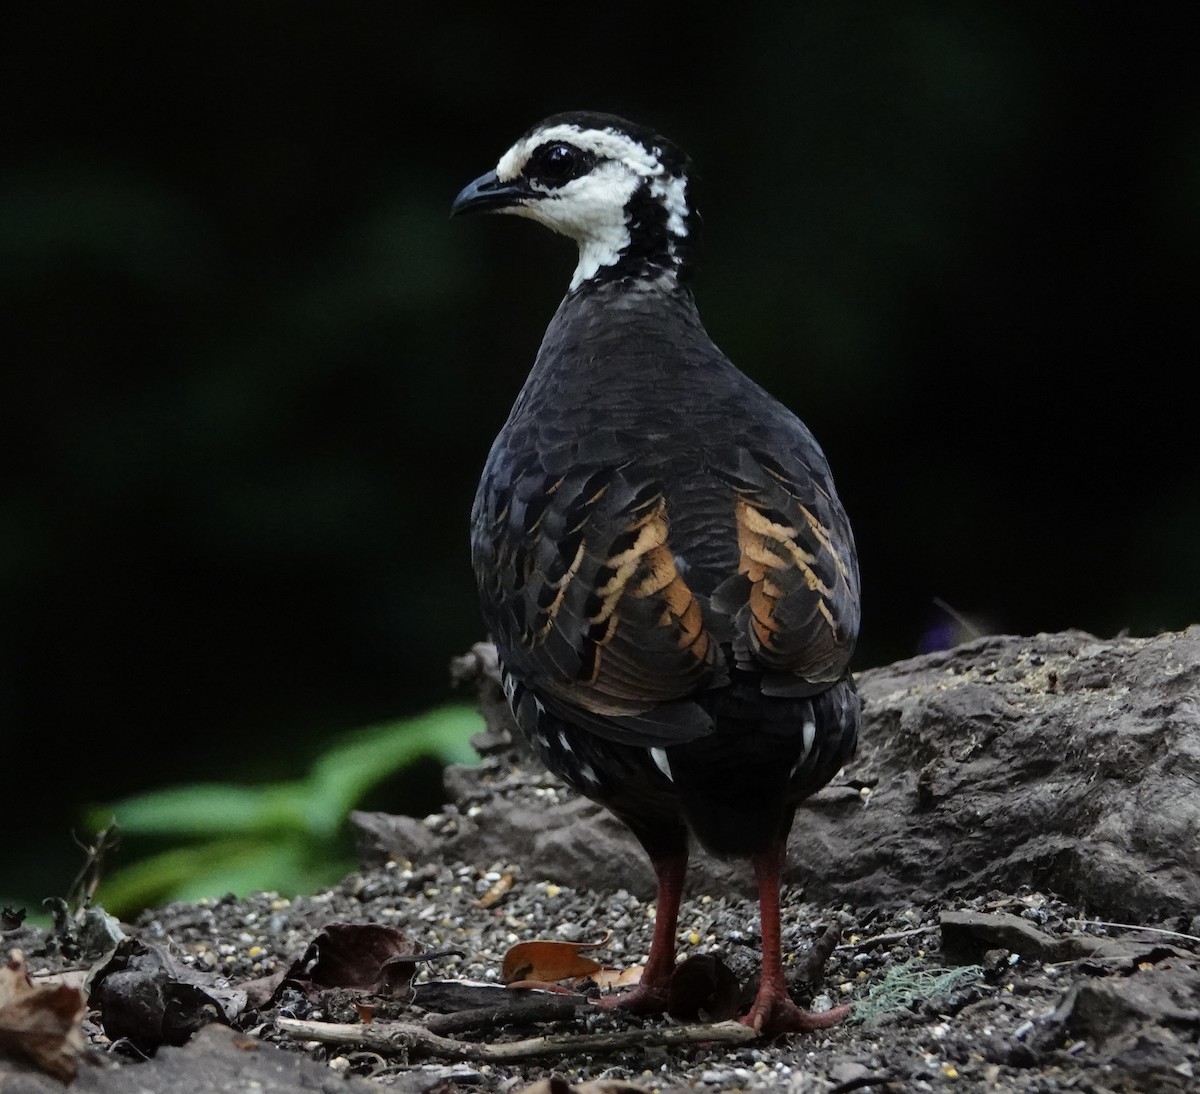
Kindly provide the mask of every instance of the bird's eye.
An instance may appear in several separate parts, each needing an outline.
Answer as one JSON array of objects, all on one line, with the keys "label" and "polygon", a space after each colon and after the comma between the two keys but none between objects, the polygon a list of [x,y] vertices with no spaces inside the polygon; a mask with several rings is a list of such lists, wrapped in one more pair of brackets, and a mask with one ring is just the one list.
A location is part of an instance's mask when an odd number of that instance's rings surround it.
[{"label": "bird's eye", "polygon": [[530,179],[551,186],[559,186],[590,171],[594,161],[588,154],[569,144],[562,142],[554,142],[540,147],[533,153],[524,171]]}]

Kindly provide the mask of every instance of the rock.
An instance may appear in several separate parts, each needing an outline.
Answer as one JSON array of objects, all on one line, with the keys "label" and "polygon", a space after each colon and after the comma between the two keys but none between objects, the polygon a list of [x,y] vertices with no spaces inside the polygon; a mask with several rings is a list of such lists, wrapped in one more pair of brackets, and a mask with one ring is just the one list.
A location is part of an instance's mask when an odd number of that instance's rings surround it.
[{"label": "rock", "polygon": [[1080,980],[1065,994],[1052,1014],[1041,1020],[1030,1041],[1033,1057],[1059,1047],[1086,1048],[1101,1058],[1109,1058],[1129,1083],[1114,1089],[1169,1091],[1192,1091],[1197,1056],[1196,1043],[1200,1036],[1200,972],[1190,963],[1183,961],[1137,971],[1133,975]]},{"label": "rock", "polygon": [[1186,956],[1185,952],[1163,943],[1157,932],[1149,931],[1132,938],[1112,938],[1077,934],[1065,937],[1055,937],[1035,927],[1022,917],[1005,913],[985,913],[963,910],[943,910],[939,914],[943,952],[948,960],[958,963],[980,962],[990,964],[983,958],[992,953],[1012,953],[1026,960],[1045,962],[1081,961],[1096,972],[1121,971],[1130,972],[1143,965]]},{"label": "rock", "polygon": [[352,811],[348,818],[356,840],[360,861],[367,866],[381,865],[391,859],[407,860],[418,865],[436,852],[437,838],[416,818],[379,812]]},{"label": "rock", "polygon": [[1062,941],[1042,932],[1021,917],[1005,913],[982,913],[967,911],[944,911],[939,915],[943,952],[949,960],[963,964],[977,962],[988,950],[1003,949],[1030,959],[1048,961],[1060,959],[1062,952]]},{"label": "rock", "polygon": [[[1103,641],[1078,631],[1025,637],[995,636],[858,674],[866,714],[858,756],[838,781],[799,809],[789,847],[793,878],[809,900],[834,905],[911,903],[1031,886],[1082,903],[1094,916],[1147,924],[1200,913],[1200,625],[1183,632]],[[538,874],[601,890],[613,888],[615,878],[641,897],[653,892],[652,876],[636,843],[602,810],[560,789],[554,800],[495,794],[470,770],[456,781],[460,804],[483,803],[487,815],[460,826],[447,851],[469,862],[504,858]],[[692,886],[701,891],[753,891],[748,868],[699,855],[692,868]],[[492,703],[492,720],[506,716]]]},{"label": "rock", "polygon": [[845,772],[851,780],[874,786],[866,807],[801,811],[794,831],[793,854],[810,900],[914,900],[1033,886],[1082,903],[1098,916],[1141,924],[1200,910],[1200,626],[1181,633],[1101,641],[1079,632],[1022,638],[992,637],[860,675],[867,716],[860,755]]},{"label": "rock", "polygon": [[[285,1051],[255,1037],[239,1033],[218,1025],[209,1025],[198,1032],[186,1046],[162,1048],[155,1057],[138,1066],[134,1078],[127,1067],[84,1065],[69,1089],[75,1094],[124,1094],[135,1089],[141,1094],[172,1094],[183,1089],[192,1094],[214,1094],[236,1090],[253,1090],[260,1094],[294,1094],[295,1090],[343,1094],[370,1094],[380,1087],[356,1076],[340,1074],[297,1053]],[[48,1076],[26,1070],[6,1072],[4,1063],[0,1060],[0,1089],[13,1094],[61,1094],[64,1085]],[[399,1089],[415,1092],[434,1085],[433,1079],[424,1086],[404,1086]]]},{"label": "rock", "polygon": [[1073,1037],[1090,1039],[1107,1051],[1125,1048],[1124,1042],[1130,1033],[1140,1034],[1148,1024],[1167,1029],[1193,1044],[1200,1038],[1200,971],[1177,964],[1145,970],[1130,976],[1080,981],[1068,994],[1054,1016]]}]

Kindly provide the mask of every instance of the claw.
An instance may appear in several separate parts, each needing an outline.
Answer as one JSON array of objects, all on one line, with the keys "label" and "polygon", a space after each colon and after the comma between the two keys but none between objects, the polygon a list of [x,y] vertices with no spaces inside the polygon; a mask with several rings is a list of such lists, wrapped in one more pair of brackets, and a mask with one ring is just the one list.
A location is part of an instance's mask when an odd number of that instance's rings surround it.
[{"label": "claw", "polygon": [[850,1006],[843,1005],[821,1013],[816,1013],[803,1010],[789,999],[780,999],[771,994],[760,994],[750,1011],[738,1020],[741,1024],[747,1025],[765,1036],[773,1036],[790,1033],[805,1033],[820,1029],[830,1028],[838,1024],[848,1016],[851,1010]]},{"label": "claw", "polygon": [[665,984],[658,986],[643,983],[635,987],[610,994],[595,1000],[595,1004],[602,1009],[609,1010],[619,1008],[629,1010],[636,1014],[663,1014],[667,1006],[667,993]]}]

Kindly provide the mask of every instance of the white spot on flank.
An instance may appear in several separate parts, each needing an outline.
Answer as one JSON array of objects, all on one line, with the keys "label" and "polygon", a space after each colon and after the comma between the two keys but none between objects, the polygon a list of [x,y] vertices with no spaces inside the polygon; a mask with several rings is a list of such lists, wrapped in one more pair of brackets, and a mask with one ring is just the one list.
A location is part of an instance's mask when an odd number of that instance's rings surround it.
[{"label": "white spot on flank", "polygon": [[810,719],[805,721],[802,728],[803,752],[792,768],[790,774],[793,776],[805,762],[811,753],[815,740],[816,727],[814,722]]},{"label": "white spot on flank", "polygon": [[568,754],[573,754],[573,749],[568,740],[564,732],[560,731],[558,734],[558,739],[561,746]]},{"label": "white spot on flank", "polygon": [[591,765],[584,762],[580,768],[580,773],[584,780],[595,786],[600,786],[600,781]]},{"label": "white spot on flank", "polygon": [[673,781],[673,777],[665,749],[660,748],[650,748],[649,752],[653,761],[658,768],[669,780]]}]

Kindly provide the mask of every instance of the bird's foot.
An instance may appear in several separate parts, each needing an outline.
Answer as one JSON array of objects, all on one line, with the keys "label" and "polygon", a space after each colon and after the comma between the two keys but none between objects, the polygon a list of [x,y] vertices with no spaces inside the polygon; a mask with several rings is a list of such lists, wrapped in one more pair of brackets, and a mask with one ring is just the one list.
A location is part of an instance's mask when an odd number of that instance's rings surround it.
[{"label": "bird's foot", "polygon": [[643,981],[634,987],[603,996],[595,1000],[597,1006],[606,1010],[621,1008],[637,1014],[660,1014],[665,1012],[667,1005],[667,987],[666,983],[659,985],[649,984]]},{"label": "bird's foot", "polygon": [[795,1004],[787,994],[769,990],[761,990],[749,1012],[737,1020],[765,1036],[772,1036],[789,1033],[804,1033],[835,1026],[848,1016],[851,1009],[847,1004],[819,1013],[805,1011]]}]

